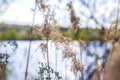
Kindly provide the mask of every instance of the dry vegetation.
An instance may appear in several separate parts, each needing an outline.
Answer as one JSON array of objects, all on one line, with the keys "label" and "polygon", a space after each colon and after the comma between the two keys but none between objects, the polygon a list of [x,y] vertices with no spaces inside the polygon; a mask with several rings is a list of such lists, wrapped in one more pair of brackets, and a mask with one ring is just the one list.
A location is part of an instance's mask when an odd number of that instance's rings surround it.
[{"label": "dry vegetation", "polygon": [[[71,61],[71,69],[77,78],[78,73],[79,73],[82,79],[83,80],[84,80],[84,72],[83,74],[84,66],[85,66],[82,61],[82,56],[79,58],[77,57],[78,53],[74,48],[73,50],[72,43],[73,45],[73,40],[67,37],[65,37],[60,33],[59,28],[60,27],[56,20],[55,21],[54,15],[55,15],[54,11],[51,10],[50,5],[46,4],[45,1],[42,0],[38,1],[36,0],[36,4],[40,12],[42,12],[44,19],[44,21],[42,25],[40,27],[39,25],[32,27],[32,37],[39,35],[42,35],[42,38],[47,41],[46,42],[41,44],[40,45],[39,47],[41,48],[44,54],[44,57],[46,61],[47,65],[47,75],[46,79],[51,80],[50,70],[49,59],[48,42],[49,39],[51,39],[55,44],[57,48],[58,49],[62,50],[63,60],[66,59],[70,59]],[[119,5],[118,7],[117,18],[114,23],[113,23],[109,29],[106,29],[105,35],[106,41],[107,44],[110,41],[112,41],[113,45],[113,47],[109,54],[107,59],[105,59],[104,68],[103,65],[98,65],[98,56],[96,53],[95,59],[95,63],[94,61],[95,67],[91,75],[91,80],[118,80],[120,79],[119,74],[120,71],[119,66],[120,61],[119,56],[119,37],[119,33],[117,33],[118,31],[119,21],[118,17],[119,11]],[[80,18],[76,16],[72,3],[73,2],[71,2],[67,4],[68,10],[70,13],[70,20],[72,24],[70,28],[70,33],[74,33],[75,34],[79,31],[80,27]],[[82,50],[84,50],[86,44],[84,40],[79,39],[79,41],[78,41],[82,47],[81,51]],[[27,75],[26,74],[25,78],[27,79]],[[79,54],[82,55],[82,54],[83,53]],[[116,41],[117,38],[117,43]]]},{"label": "dry vegetation", "polygon": [[6,54],[0,54],[0,79],[2,80],[6,80],[6,67],[8,63],[8,57],[10,57]]},{"label": "dry vegetation", "polygon": [[[25,80],[27,80],[28,74],[29,59],[31,46],[31,39],[37,36],[42,36],[43,40],[45,40],[45,42],[38,45],[38,49],[42,49],[42,53],[45,55],[43,56],[46,61],[46,63],[45,64],[41,63],[42,67],[40,70],[39,74],[43,76],[44,70],[47,74],[46,80],[51,80],[51,72],[55,73],[56,76],[57,74],[58,80],[62,78],[58,75],[57,71],[55,71],[50,67],[49,58],[48,44],[49,40],[52,40],[54,44],[55,42],[55,47],[60,50],[62,50],[62,56],[63,60],[71,60],[71,69],[75,75],[77,77],[78,75],[83,79],[81,80],[85,80],[83,71],[85,66],[83,62],[82,61],[82,52],[80,53],[81,57],[80,58],[76,57],[80,54],[73,48],[73,40],[67,37],[63,36],[60,32],[60,26],[54,18],[55,14],[53,10],[51,10],[51,5],[45,4],[47,3],[43,0],[36,0],[35,10],[37,7],[42,14],[44,19],[44,21],[42,25],[35,25],[34,27],[34,18],[33,20],[33,24],[31,28],[30,35],[30,41],[28,54],[26,66],[25,76]],[[107,28],[105,33],[106,43],[110,42],[109,41],[113,44],[113,48],[111,49],[109,54],[107,58],[103,61],[107,61],[104,64],[104,68],[103,65],[98,65],[98,56],[96,53],[95,58],[95,63],[94,61],[95,67],[91,75],[91,76],[90,80],[120,80],[120,59],[120,55],[119,51],[120,49],[120,45],[119,36],[120,34],[118,30],[118,26],[120,26],[120,21],[118,17],[119,11],[119,5],[118,7],[117,18],[110,27],[108,30]],[[65,6],[68,7],[68,11],[70,12],[70,20],[72,24],[70,28],[70,33],[74,33],[75,35],[78,31],[79,33],[80,25],[80,18],[76,16],[72,3],[73,2],[70,2]],[[81,45],[81,50],[79,51],[83,51],[86,47],[86,42],[80,38],[76,41]],[[0,55],[0,60],[4,57]],[[3,64],[5,63],[0,61],[0,63]],[[0,66],[1,71],[2,71],[1,65],[0,64],[1,68]],[[0,80],[1,78],[1,76],[0,75]],[[6,64],[5,65],[6,67]],[[1,74],[1,72],[0,73]],[[76,79],[77,80],[77,78]]]}]

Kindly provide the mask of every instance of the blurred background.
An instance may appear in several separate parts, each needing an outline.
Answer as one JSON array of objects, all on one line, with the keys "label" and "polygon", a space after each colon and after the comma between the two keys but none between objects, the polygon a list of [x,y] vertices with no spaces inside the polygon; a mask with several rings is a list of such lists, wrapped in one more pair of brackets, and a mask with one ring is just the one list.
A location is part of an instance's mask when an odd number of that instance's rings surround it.
[{"label": "blurred background", "polygon": [[[78,36],[86,40],[89,40],[89,32],[93,38],[94,39],[98,39],[98,35],[100,39],[103,40],[103,35],[105,35],[101,33],[105,28],[109,28],[109,27],[113,21],[115,21],[117,14],[118,0],[96,0],[98,1],[93,0],[89,1],[90,0],[74,0],[72,1],[76,14],[76,16],[80,17],[80,31],[82,33]],[[16,39],[26,40],[29,37],[27,37],[30,25],[31,27],[32,25],[32,21],[35,4],[35,0],[1,0],[0,3],[0,39],[6,40]],[[70,20],[70,16],[66,6],[69,1],[70,3],[70,0],[51,0],[47,2],[52,5],[53,8],[55,13],[55,17],[57,21],[60,24],[61,28],[61,33],[62,31],[63,35],[68,36],[72,38],[75,38],[71,35],[73,34],[67,34],[67,28],[71,26]],[[41,24],[42,24],[43,21],[42,16],[38,9],[36,11],[35,17],[35,21],[34,25]]]},{"label": "blurred background", "polygon": [[[112,45],[110,43],[105,49],[105,29],[109,29],[111,24],[115,21],[118,16],[120,19],[119,15],[117,16],[118,8],[118,0],[46,0],[47,4],[50,4],[55,14],[55,18],[60,26],[60,31],[62,35],[70,38],[74,40],[74,41],[80,39],[85,40],[87,44],[86,50],[82,51],[80,48],[79,43],[75,42],[74,44],[74,48],[81,54],[81,50],[83,54],[83,63],[88,66],[86,66],[84,71],[86,80],[91,80],[86,77],[91,74],[94,67],[94,58],[95,54],[99,54],[99,63],[101,66],[102,62],[102,57],[108,53]],[[0,52],[0,66],[2,66],[0,69],[1,70],[0,75],[0,80],[24,80],[24,76],[26,63],[29,44],[29,39],[30,27],[32,27],[33,23],[33,19],[34,11],[35,15],[34,25],[41,25],[43,22],[43,18],[42,14],[37,7],[36,12],[35,11],[35,5],[36,5],[35,0],[0,0]],[[56,61],[55,54],[57,51],[59,57],[57,61],[58,61],[57,70],[63,78],[63,80],[75,80],[75,75],[71,72],[70,67],[70,60],[61,62],[62,58],[62,53],[60,50],[56,50],[54,45],[51,46],[52,41],[49,41],[50,59],[50,66],[55,69],[56,64],[55,66]],[[30,65],[28,73],[29,75],[29,80],[33,80],[37,79],[40,75],[38,74],[39,70],[39,66],[38,62],[45,62],[42,54],[41,50],[36,50],[40,43],[44,42],[43,41],[41,36],[33,38],[32,39],[32,45],[30,59]],[[71,33],[70,34],[68,28],[71,27],[70,16],[66,4],[71,1],[72,1],[73,6],[75,11],[75,15],[79,17],[80,19],[80,28],[78,33],[77,34]],[[78,76],[77,80],[81,80],[79,76]],[[53,79],[51,80],[55,80],[57,79]],[[118,28],[120,27],[119,25]],[[88,58],[87,60],[85,59]]]}]

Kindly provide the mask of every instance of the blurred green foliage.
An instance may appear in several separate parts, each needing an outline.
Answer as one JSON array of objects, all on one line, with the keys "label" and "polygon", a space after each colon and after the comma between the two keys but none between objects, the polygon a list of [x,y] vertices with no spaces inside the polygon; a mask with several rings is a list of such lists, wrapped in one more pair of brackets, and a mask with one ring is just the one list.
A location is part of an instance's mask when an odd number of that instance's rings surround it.
[{"label": "blurred green foliage", "polygon": [[0,40],[21,40],[29,38],[28,37],[29,30],[28,26],[15,25],[11,24],[7,24],[1,23],[0,26]]},{"label": "blurred green foliage", "polygon": [[87,41],[88,42],[89,41],[96,40],[105,41],[104,36],[105,35],[101,34],[101,30],[103,32],[105,32],[100,29],[94,28],[95,29],[91,28],[82,28],[80,29],[75,33],[71,32],[71,33],[67,30],[61,31],[63,35],[67,37],[71,37],[73,40],[77,40],[81,39]]},{"label": "blurred green foliage", "polygon": [[3,40],[19,40],[26,39],[27,35],[27,33],[25,34],[21,34],[14,29],[10,29],[2,32],[0,32],[0,39]]},{"label": "blurred green foliage", "polygon": [[[29,38],[30,26],[26,25],[25,26],[21,25],[14,25],[0,24],[0,40],[28,40]],[[99,40],[103,41],[105,40],[104,38],[104,34],[102,34],[100,33],[105,31],[97,28],[80,28],[76,33],[72,32],[67,28],[60,28],[60,30],[63,36],[69,37],[73,39],[73,40],[77,40],[81,39],[87,41],[87,42],[90,41],[95,40]],[[34,40],[41,40],[42,38],[41,36],[37,36],[32,39]]]}]

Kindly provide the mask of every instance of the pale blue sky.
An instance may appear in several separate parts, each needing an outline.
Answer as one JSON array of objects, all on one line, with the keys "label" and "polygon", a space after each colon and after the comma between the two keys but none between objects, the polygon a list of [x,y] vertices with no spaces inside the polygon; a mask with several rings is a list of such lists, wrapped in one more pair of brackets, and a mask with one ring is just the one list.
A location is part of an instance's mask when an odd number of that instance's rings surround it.
[{"label": "pale blue sky", "polygon": [[[27,24],[31,25],[32,23],[33,11],[32,13],[31,9],[34,8],[34,0],[17,0],[11,3],[10,4],[8,10],[3,14],[2,15],[0,18],[0,22],[14,23],[21,24]],[[61,10],[56,10],[56,17],[57,15],[56,19],[58,20],[59,24],[63,25],[64,26],[70,26],[69,15],[69,13],[64,10],[66,6],[66,2],[67,4],[68,0],[63,0],[62,3],[58,4],[60,3],[56,0],[50,0],[50,1],[53,5],[55,4],[59,5],[60,9]],[[85,17],[81,15],[80,16],[80,11],[86,12],[84,14],[88,15],[89,17],[90,13],[89,10],[82,6],[79,2],[79,0],[73,0],[73,4],[77,15],[78,16],[81,18],[81,26],[85,26],[87,22],[87,25],[95,25],[94,21],[86,19],[86,17]],[[109,16],[109,12],[110,12],[112,8],[117,6],[117,3],[113,3],[114,0],[107,0],[108,2],[107,4],[103,5],[99,5],[97,6],[99,10],[95,13],[97,14],[95,14],[96,18],[100,19],[104,13],[105,17]],[[35,20],[35,24],[38,24],[42,23],[42,17],[38,11],[36,14]],[[105,13],[105,8],[108,8],[108,11],[106,12]]]},{"label": "pale blue sky", "polygon": [[3,22],[14,23],[24,23],[22,24],[26,23],[24,24],[30,24],[32,20],[32,14],[33,14],[31,10],[32,7],[33,9],[34,5],[34,0],[17,0],[15,1],[11,3],[10,3],[9,7],[5,13],[3,14],[2,15],[0,19],[2,23],[3,20]]}]

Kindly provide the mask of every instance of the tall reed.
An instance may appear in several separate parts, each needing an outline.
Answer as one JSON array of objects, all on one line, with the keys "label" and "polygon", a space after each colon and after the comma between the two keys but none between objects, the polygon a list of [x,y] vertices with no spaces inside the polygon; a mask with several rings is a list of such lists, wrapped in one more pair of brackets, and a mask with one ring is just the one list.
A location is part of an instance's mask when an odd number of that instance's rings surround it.
[{"label": "tall reed", "polygon": [[30,53],[32,40],[32,33],[33,29],[32,28],[34,25],[36,12],[36,3],[35,1],[35,5],[34,12],[32,22],[32,27],[30,27],[30,30],[29,41],[30,39],[28,51],[27,60],[25,72],[25,80],[27,80],[28,73],[29,61]]},{"label": "tall reed", "polygon": [[106,63],[105,68],[104,66],[104,71],[103,80],[119,80],[120,78],[118,74],[119,74],[120,68],[119,70],[120,65],[119,67],[120,59],[119,58],[120,54],[119,56],[119,49],[120,51],[119,47],[120,45],[119,44],[119,40],[120,42],[119,37],[120,37],[118,31],[119,33],[118,27],[120,22],[119,21],[119,10],[120,0],[119,0],[117,8],[117,15],[116,19],[111,25],[109,30],[107,31],[106,32],[106,37],[107,41],[112,41],[113,46],[109,53],[109,54],[106,60],[107,60]]}]

